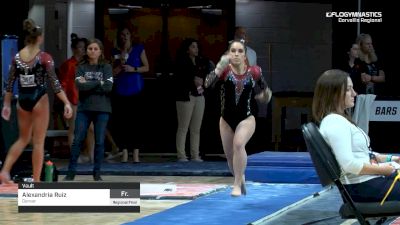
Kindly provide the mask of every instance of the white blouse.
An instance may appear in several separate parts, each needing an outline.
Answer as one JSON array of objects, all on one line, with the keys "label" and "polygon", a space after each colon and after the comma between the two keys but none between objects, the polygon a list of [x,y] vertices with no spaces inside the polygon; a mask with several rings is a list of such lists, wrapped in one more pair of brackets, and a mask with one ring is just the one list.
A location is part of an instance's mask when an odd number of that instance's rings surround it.
[{"label": "white blouse", "polygon": [[320,125],[320,132],[324,138],[331,147],[336,158],[342,170],[342,176],[341,181],[345,184],[350,184],[361,183],[380,176],[381,175],[359,175],[360,172],[365,164],[370,164],[369,150],[370,140],[367,134],[344,117],[341,115],[332,113],[323,118]]}]

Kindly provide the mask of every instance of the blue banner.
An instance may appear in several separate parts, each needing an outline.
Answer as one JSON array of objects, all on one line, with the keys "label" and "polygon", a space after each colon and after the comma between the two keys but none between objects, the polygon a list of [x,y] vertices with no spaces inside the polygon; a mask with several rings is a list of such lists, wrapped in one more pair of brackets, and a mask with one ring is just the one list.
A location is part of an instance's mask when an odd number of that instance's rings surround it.
[{"label": "blue banner", "polygon": [[[6,88],[7,82],[9,76],[9,72],[12,58],[15,56],[18,50],[18,37],[14,35],[5,35],[2,40],[1,43],[1,51],[2,79],[2,92]],[[17,96],[18,90],[17,91],[18,86],[19,85],[15,84],[14,87],[13,94]]]}]

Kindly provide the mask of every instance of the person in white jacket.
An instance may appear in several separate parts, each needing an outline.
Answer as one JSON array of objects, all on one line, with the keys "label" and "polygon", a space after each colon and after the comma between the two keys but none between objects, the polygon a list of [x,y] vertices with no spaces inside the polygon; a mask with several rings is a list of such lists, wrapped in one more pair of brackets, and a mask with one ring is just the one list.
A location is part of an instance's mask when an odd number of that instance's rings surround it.
[{"label": "person in white jacket", "polygon": [[[399,156],[380,154],[371,150],[370,145],[370,140],[367,134],[361,128],[357,127],[348,114],[346,110],[354,107],[354,99],[357,94],[354,90],[352,81],[348,73],[340,70],[328,70],[321,75],[318,80],[315,88],[312,109],[313,117],[315,121],[319,126],[320,132],[324,138],[331,147],[340,167],[342,170],[342,175],[341,179],[349,193],[356,202],[378,202],[382,200],[397,174],[396,167],[399,162]],[[386,200],[400,200],[400,185],[396,185]]]}]

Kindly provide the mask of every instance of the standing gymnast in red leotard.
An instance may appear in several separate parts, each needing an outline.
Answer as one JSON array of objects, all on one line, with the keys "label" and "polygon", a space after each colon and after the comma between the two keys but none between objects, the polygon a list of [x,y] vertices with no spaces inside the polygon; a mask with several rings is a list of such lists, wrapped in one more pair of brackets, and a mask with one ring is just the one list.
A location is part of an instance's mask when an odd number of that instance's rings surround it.
[{"label": "standing gymnast in red leotard", "polygon": [[47,53],[40,50],[40,46],[43,42],[42,29],[35,25],[34,21],[30,19],[26,19],[23,24],[25,39],[25,47],[17,53],[12,61],[2,111],[2,118],[6,120],[10,120],[11,110],[11,104],[12,92],[15,81],[18,80],[18,95],[17,114],[19,129],[19,137],[9,150],[0,174],[0,179],[1,183],[10,183],[10,172],[13,165],[19,157],[27,145],[32,141],[33,147],[32,156],[33,178],[34,182],[39,182],[42,169],[44,154],[44,144],[49,121],[49,99],[47,93],[47,83],[49,82],[58,98],[64,103],[64,116],[69,119],[72,115],[72,108],[57,78],[54,68],[54,63],[52,57]]},{"label": "standing gymnast in red leotard", "polygon": [[222,143],[227,159],[229,168],[234,176],[234,182],[231,196],[238,196],[246,194],[244,173],[247,163],[247,156],[245,146],[254,133],[256,124],[255,119],[252,113],[251,101],[253,97],[261,102],[268,103],[271,97],[271,91],[267,86],[262,74],[260,66],[248,66],[246,58],[246,48],[243,42],[237,40],[230,42],[228,53],[222,56],[214,71],[207,76],[205,86],[207,87],[212,86],[215,81],[219,79],[223,82],[221,90],[221,116],[219,124]]}]

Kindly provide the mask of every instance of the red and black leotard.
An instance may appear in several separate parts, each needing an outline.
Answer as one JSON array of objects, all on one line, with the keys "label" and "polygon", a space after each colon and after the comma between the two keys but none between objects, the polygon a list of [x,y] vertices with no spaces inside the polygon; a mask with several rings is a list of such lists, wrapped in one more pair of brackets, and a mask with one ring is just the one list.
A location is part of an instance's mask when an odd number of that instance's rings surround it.
[{"label": "red and black leotard", "polygon": [[54,67],[54,63],[52,57],[48,53],[44,52],[40,52],[29,62],[24,62],[21,58],[18,52],[12,61],[6,89],[7,92],[12,92],[15,81],[18,79],[18,102],[21,108],[27,111],[32,111],[33,108],[43,95],[47,93],[47,83],[49,80],[55,94],[62,90],[60,83],[55,73]]},{"label": "red and black leotard", "polygon": [[256,90],[256,82],[261,90],[266,89],[266,84],[259,66],[249,66],[244,74],[235,74],[229,65],[222,73],[219,78],[223,83],[221,90],[221,115],[228,124],[229,124],[233,131],[235,131],[236,127],[241,121],[245,119],[252,114],[252,106],[251,102]]}]

